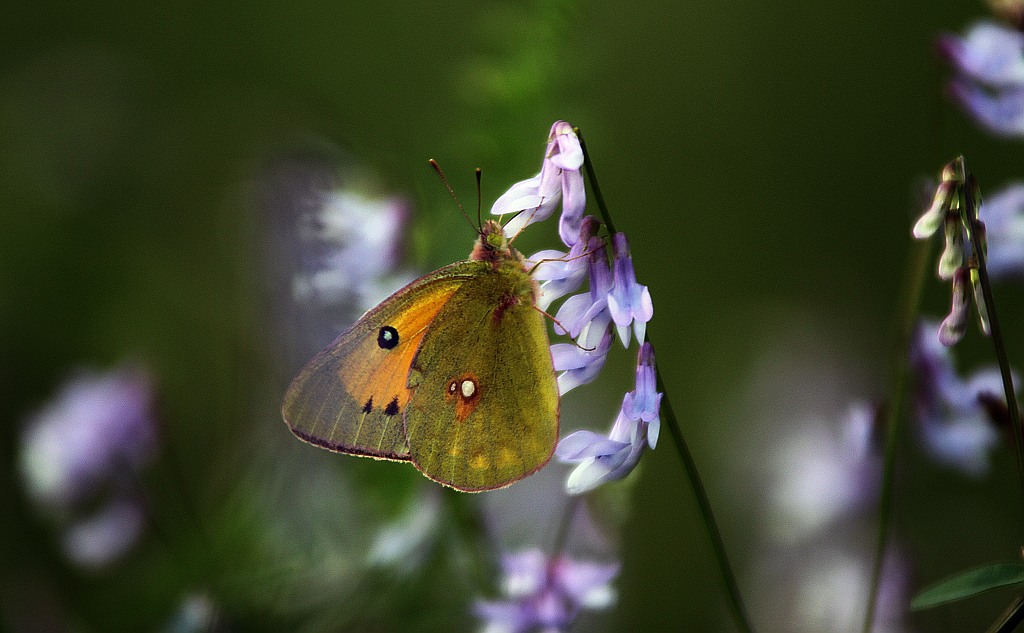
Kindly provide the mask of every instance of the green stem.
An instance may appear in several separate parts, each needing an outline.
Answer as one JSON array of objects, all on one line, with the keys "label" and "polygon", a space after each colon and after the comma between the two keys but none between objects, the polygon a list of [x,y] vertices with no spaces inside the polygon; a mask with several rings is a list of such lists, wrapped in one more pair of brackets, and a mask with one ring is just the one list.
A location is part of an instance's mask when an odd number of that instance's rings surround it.
[{"label": "green stem", "polygon": [[1001,615],[999,619],[988,629],[988,633],[1009,633],[1015,630],[1020,623],[1024,620],[1024,594],[1017,597],[1007,608]]},{"label": "green stem", "polygon": [[876,610],[878,593],[892,518],[894,470],[904,398],[909,370],[909,350],[917,319],[917,315],[931,247],[930,241],[915,241],[908,260],[901,295],[904,300],[898,312],[889,361],[891,391],[888,395],[884,425],[885,430],[884,459],[878,514],[878,524],[865,617],[862,630],[867,633],[872,630]]},{"label": "green stem", "polygon": [[[748,633],[753,631],[735,578],[717,522],[697,468],[683,436],[672,407],[670,399],[659,368],[655,359],[655,366],[657,390],[663,394],[661,404],[661,415],[672,436],[689,481],[696,497],[706,530],[725,585],[726,594],[735,623],[739,630]],[[584,156],[584,164],[595,200],[603,220],[611,234],[616,232],[611,216],[599,187],[595,171],[579,128],[575,128]],[[646,341],[651,342],[649,334]]]},{"label": "green stem", "polygon": [[716,519],[695,463],[689,450],[677,421],[661,374],[655,362],[657,388],[663,395],[661,403],[661,414],[674,442],[694,492],[724,583],[729,604],[735,623],[740,630],[748,633],[753,630],[737,583],[731,567]]},{"label": "green stem", "polygon": [[978,201],[975,199],[976,183],[973,175],[967,174],[964,188],[966,218],[973,254],[977,257],[978,271],[990,327],[991,336],[999,367],[1011,424],[1013,441],[1017,462],[1018,474],[1022,495],[1024,495],[1024,437],[1008,358],[987,270],[985,250],[982,245],[983,240],[977,210]]},{"label": "green stem", "polygon": [[584,158],[584,165],[595,200],[603,220],[612,235],[616,232],[612,219],[599,186],[597,177],[589,155],[585,141],[579,128],[577,126],[574,130],[578,138]]}]

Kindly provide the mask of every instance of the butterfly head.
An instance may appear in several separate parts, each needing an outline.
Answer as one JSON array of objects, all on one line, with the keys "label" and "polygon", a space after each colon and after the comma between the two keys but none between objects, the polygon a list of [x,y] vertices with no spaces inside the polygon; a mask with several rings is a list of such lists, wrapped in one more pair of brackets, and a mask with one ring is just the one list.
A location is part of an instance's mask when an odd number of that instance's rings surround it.
[{"label": "butterfly head", "polygon": [[502,226],[497,221],[489,220],[483,224],[480,230],[479,237],[470,256],[470,260],[487,261],[497,266],[504,261],[517,259],[517,254],[511,246],[504,234]]}]

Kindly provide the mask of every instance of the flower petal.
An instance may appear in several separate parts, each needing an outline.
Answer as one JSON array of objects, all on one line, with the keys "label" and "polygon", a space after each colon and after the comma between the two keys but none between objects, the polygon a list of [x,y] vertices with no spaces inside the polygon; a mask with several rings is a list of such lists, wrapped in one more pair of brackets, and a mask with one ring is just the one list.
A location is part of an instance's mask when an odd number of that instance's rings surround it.
[{"label": "flower petal", "polygon": [[949,89],[952,98],[961,105],[976,122],[994,135],[1015,138],[1024,135],[1024,87],[1009,88],[994,93],[987,91],[973,83],[955,79],[950,82]]},{"label": "flower petal", "polygon": [[957,269],[956,273],[953,278],[952,289],[952,303],[950,312],[940,325],[938,333],[938,340],[947,347],[955,344],[964,336],[970,304],[967,288],[968,283],[966,278],[969,270],[962,267]]},{"label": "flower petal", "polygon": [[588,458],[603,455],[614,455],[630,444],[610,439],[603,435],[586,430],[581,430],[573,433],[559,441],[555,453],[559,460],[565,462],[576,462]]},{"label": "flower petal", "polygon": [[972,26],[964,39],[949,34],[941,37],[938,42],[940,50],[960,72],[976,80],[992,86],[1001,86],[1024,83],[1024,34],[1010,27],[991,21],[981,21]]}]

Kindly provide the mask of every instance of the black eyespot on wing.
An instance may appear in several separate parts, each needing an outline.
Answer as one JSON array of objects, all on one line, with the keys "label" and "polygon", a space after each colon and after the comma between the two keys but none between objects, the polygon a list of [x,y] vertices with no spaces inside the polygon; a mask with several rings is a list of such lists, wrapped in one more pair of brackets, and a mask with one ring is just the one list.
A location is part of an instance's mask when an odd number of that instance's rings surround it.
[{"label": "black eyespot on wing", "polygon": [[388,404],[384,410],[384,413],[389,416],[393,416],[397,414],[399,410],[398,405],[398,400],[395,396]]},{"label": "black eyespot on wing", "polygon": [[377,340],[379,348],[388,350],[393,348],[399,344],[399,335],[397,330],[391,326],[385,326],[380,328]]},{"label": "black eyespot on wing", "polygon": [[373,400],[372,395],[366,402],[361,410],[365,413],[370,413],[372,410],[373,404]]}]

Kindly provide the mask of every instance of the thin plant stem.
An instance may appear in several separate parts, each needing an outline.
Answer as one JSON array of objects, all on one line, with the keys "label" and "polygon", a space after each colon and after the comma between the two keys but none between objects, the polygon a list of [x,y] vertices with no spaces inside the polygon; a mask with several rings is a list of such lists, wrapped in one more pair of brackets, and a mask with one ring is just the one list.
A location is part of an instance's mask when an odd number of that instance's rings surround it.
[{"label": "thin plant stem", "polygon": [[[741,594],[729,561],[724,543],[711,505],[697,468],[683,435],[671,404],[670,398],[655,358],[655,369],[657,390],[663,394],[661,404],[661,416],[671,435],[697,501],[724,584],[731,613],[738,629],[746,633],[753,631]],[[609,231],[614,234],[615,230],[611,216],[599,187],[597,177],[584,140],[579,128],[575,128],[584,157],[584,164],[594,197],[603,220]],[[649,334],[646,341],[651,342]]]},{"label": "thin plant stem", "polygon": [[695,463],[689,450],[677,421],[662,377],[655,360],[655,367],[657,388],[663,395],[661,406],[661,413],[672,437],[694,492],[723,579],[730,608],[736,625],[740,630],[748,633],[753,631],[739,588],[732,570],[716,519]]},{"label": "thin plant stem", "polygon": [[883,469],[878,511],[877,533],[864,620],[862,630],[867,633],[872,630],[876,610],[878,593],[892,519],[894,473],[900,427],[903,416],[903,402],[909,370],[909,356],[908,352],[915,327],[931,246],[930,241],[915,241],[904,274],[902,296],[904,300],[897,313],[889,361],[889,379],[890,391],[886,402],[884,424],[885,432]]},{"label": "thin plant stem", "polygon": [[1020,623],[1024,620],[1024,594],[1020,594],[1007,608],[1000,616],[998,620],[988,629],[988,633],[1009,633],[1015,630]]},{"label": "thin plant stem", "polygon": [[595,171],[590,159],[586,144],[579,128],[577,126],[574,130],[579,140],[584,158],[584,165],[595,200],[603,220],[611,234],[616,233],[615,227],[601,191]]},{"label": "thin plant stem", "polygon": [[581,498],[575,495],[570,495],[567,502],[562,515],[552,548],[552,558],[556,557],[566,550],[570,530],[575,519]]},{"label": "thin plant stem", "polygon": [[1013,442],[1016,456],[1018,473],[1022,495],[1024,495],[1024,437],[1008,358],[987,270],[985,250],[982,246],[982,230],[977,212],[980,201],[975,199],[976,183],[974,176],[968,173],[965,177],[964,193],[965,203],[962,214],[966,214],[966,221],[972,252],[977,259],[978,269],[992,340],[999,367],[1011,424]]}]

